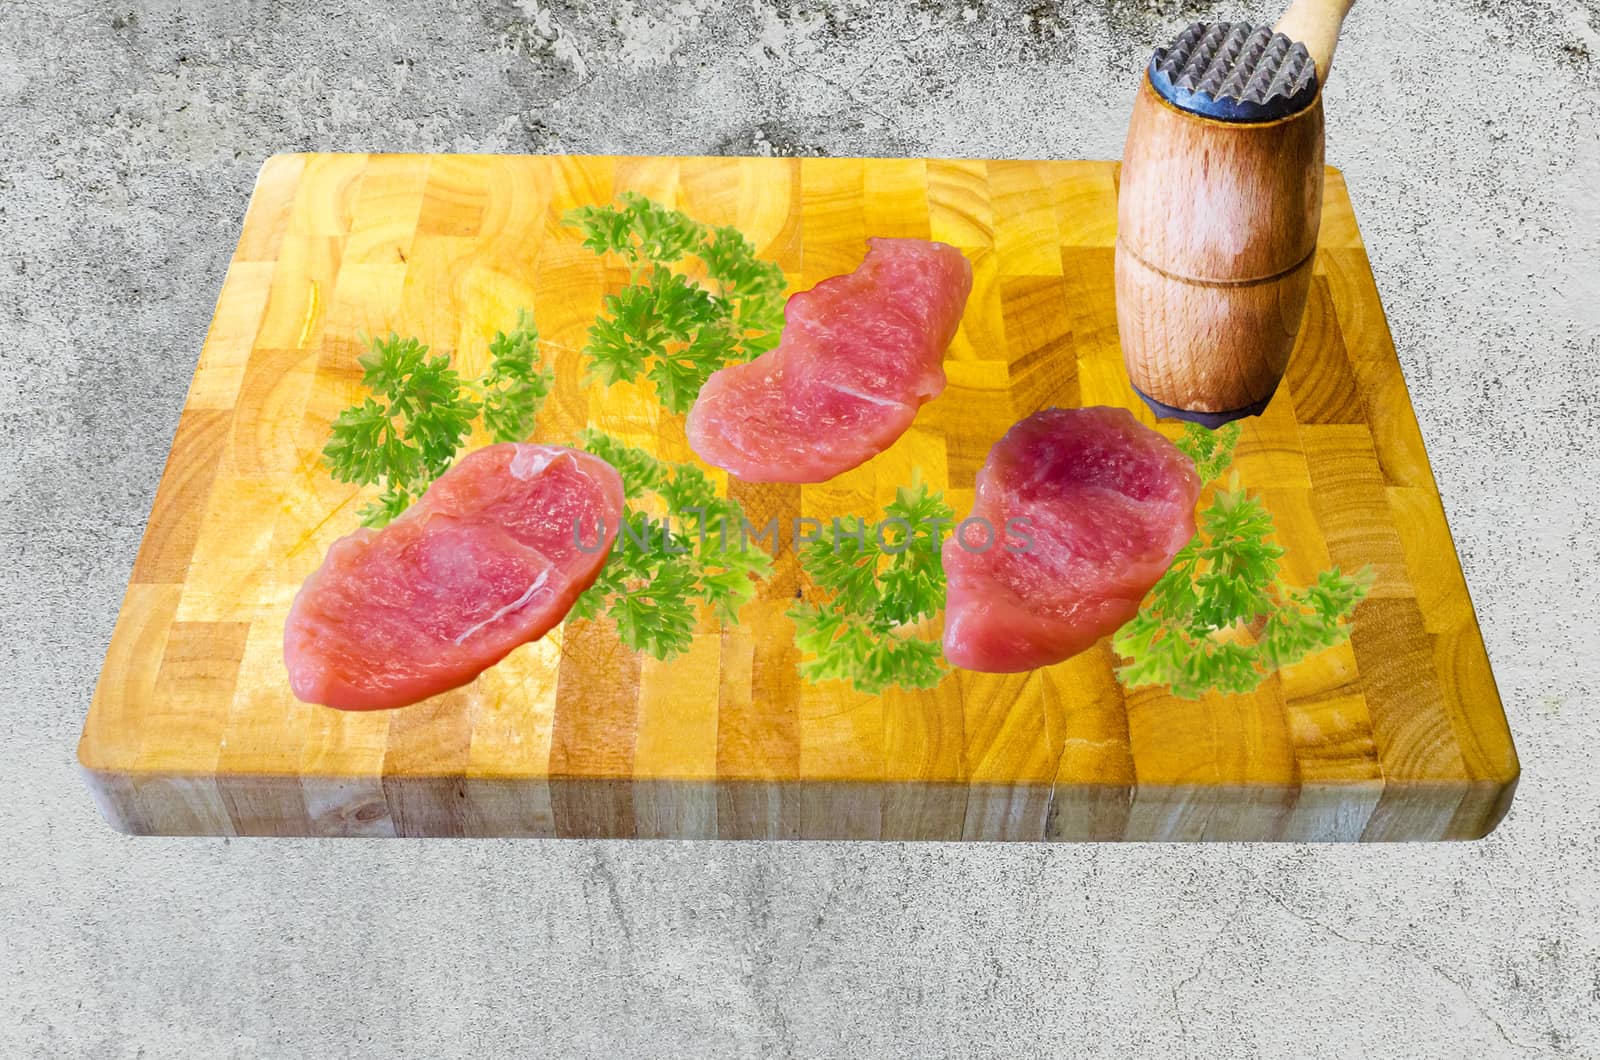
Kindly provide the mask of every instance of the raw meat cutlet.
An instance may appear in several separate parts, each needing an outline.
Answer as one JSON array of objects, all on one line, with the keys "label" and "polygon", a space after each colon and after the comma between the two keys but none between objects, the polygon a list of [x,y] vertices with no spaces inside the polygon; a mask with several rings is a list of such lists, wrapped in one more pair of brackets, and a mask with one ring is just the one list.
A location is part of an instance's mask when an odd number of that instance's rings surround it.
[{"label": "raw meat cutlet", "polygon": [[307,579],[291,607],[283,644],[291,688],[300,700],[353,711],[403,706],[468,683],[515,648],[540,638],[558,623],[603,568],[622,515],[623,491],[619,473],[597,456],[564,447],[506,443],[473,451],[437,480],[403,515],[381,530],[360,529],[334,543],[320,568]]},{"label": "raw meat cutlet", "polygon": [[[1081,652],[1134,617],[1140,601],[1195,533],[1194,508],[1202,485],[1189,458],[1158,433],[1143,426],[1124,408],[1045,409],[1014,425],[992,449],[976,480],[977,497],[972,516],[994,528],[993,545],[984,551],[978,526],[945,540],[942,557],[948,584],[944,636],[945,657],[956,666],[985,672],[1017,672],[1055,663]],[[1004,535],[1006,526],[1018,526],[1021,535]]]},{"label": "raw meat cutlet", "polygon": [[[813,374],[769,353],[751,362],[720,369],[706,384],[689,419],[689,440],[696,453],[709,463],[727,467],[737,477],[752,481],[789,482],[822,482],[892,446],[916,418],[915,406],[863,396],[827,384]],[[702,434],[707,416],[716,417],[716,426],[709,438]],[[841,445],[850,444],[851,454],[841,454]],[[708,410],[698,420],[695,410]]]},{"label": "raw meat cutlet", "polygon": [[788,300],[781,344],[749,363],[729,366],[714,373],[702,388],[687,420],[688,442],[701,459],[747,481],[820,483],[860,464],[891,446],[909,428],[920,406],[938,395],[946,384],[942,358],[959,324],[972,283],[971,264],[952,246],[923,240],[874,238],[862,263],[853,273],[830,278]]}]

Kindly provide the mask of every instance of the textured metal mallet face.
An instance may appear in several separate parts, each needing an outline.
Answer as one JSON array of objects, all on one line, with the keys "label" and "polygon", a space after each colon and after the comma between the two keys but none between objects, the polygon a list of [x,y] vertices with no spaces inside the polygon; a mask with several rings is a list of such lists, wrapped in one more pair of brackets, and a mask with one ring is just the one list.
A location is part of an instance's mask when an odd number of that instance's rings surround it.
[{"label": "textured metal mallet face", "polygon": [[1295,113],[1311,103],[1317,92],[1318,74],[1305,46],[1264,26],[1257,29],[1247,22],[1193,23],[1168,46],[1155,51],[1148,69],[1154,90],[1179,109],[1224,121],[1253,122],[1276,120]]}]

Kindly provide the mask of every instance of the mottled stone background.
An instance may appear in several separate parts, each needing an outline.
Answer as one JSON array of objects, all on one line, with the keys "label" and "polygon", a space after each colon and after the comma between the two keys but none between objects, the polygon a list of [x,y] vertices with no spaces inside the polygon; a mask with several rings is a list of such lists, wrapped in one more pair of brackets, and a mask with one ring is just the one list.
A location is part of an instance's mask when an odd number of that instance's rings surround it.
[{"label": "mottled stone background", "polygon": [[1450,1057],[1600,1054],[1600,839],[1597,835],[1600,413],[1600,215],[1600,9],[1594,0],[1411,0],[1357,5],[1328,92],[1329,160],[1345,169],[1525,766],[1511,817],[1484,843],[1389,848],[129,840],[103,826],[75,774],[74,745],[209,316],[259,163],[279,150],[360,150],[1116,157],[1137,74],[1151,47],[1194,16],[1271,16],[1264,8],[1132,0],[1076,11],[1055,3],[644,2],[615,5],[418,0],[390,3],[0,0],[0,1043],[0,1056],[941,1056]]}]

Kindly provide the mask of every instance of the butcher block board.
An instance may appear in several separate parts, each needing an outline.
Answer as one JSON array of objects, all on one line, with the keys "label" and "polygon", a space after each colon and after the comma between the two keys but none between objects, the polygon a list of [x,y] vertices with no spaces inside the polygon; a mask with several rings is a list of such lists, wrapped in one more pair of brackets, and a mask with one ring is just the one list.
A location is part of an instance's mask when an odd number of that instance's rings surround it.
[{"label": "butcher block board", "polygon": [[689,652],[667,664],[632,654],[602,622],[569,622],[459,690],[402,710],[351,714],[295,701],[287,686],[280,645],[290,599],[369,496],[333,482],[318,458],[333,416],[360,396],[358,356],[370,334],[415,335],[473,375],[484,369],[489,338],[532,308],[558,377],[535,436],[561,442],[592,422],[674,460],[690,459],[680,421],[632,386],[585,386],[582,348],[602,295],[623,278],[559,223],[567,210],[636,190],[707,223],[737,225],[799,290],[857,265],[872,234],[934,238],[960,247],[975,264],[975,288],[947,362],[949,386],[890,452],[825,485],[728,485],[754,522],[875,511],[918,472],[964,515],[988,448],[1014,421],[1048,405],[1119,404],[1153,425],[1122,369],[1112,293],[1118,165],[1108,162],[694,158],[287,155],[263,167],[200,357],[83,732],[78,757],[108,822],[136,834],[804,838],[968,840],[1414,840],[1479,838],[1505,815],[1520,771],[1478,626],[1342,178],[1329,170],[1314,286],[1285,384],[1263,416],[1245,421],[1234,467],[1274,513],[1290,582],[1303,585],[1329,564],[1377,572],[1348,642],[1273,676],[1255,694],[1186,701],[1117,683],[1109,642],[1060,665],[1018,676],[951,672],[934,691],[869,695],[801,679],[788,618],[799,575],[791,552],[733,628],[705,618]]}]

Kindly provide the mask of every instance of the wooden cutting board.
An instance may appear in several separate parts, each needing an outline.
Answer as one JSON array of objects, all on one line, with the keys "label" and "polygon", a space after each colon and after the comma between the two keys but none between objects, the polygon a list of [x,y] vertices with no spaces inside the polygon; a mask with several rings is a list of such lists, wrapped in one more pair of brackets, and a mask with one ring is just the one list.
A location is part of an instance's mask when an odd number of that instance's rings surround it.
[{"label": "wooden cutting board", "polygon": [[1116,163],[916,160],[292,155],[264,166],[193,379],[78,749],[88,783],[108,822],[132,833],[1083,840],[1430,839],[1481,837],[1505,815],[1520,770],[1426,454],[1341,176],[1330,169],[1311,299],[1286,383],[1264,416],[1246,421],[1235,467],[1275,514],[1290,580],[1303,585],[1331,563],[1378,572],[1348,643],[1273,676],[1256,694],[1187,701],[1118,685],[1109,645],[1025,676],[952,673],[935,690],[871,696],[799,679],[787,608],[797,583],[791,555],[733,629],[705,620],[689,653],[668,664],[632,655],[603,624],[571,622],[457,691],[400,711],[349,714],[296,702],[287,687],[280,642],[289,601],[333,540],[356,527],[356,491],[332,482],[318,459],[332,416],[357,398],[364,335],[414,334],[474,375],[485,366],[487,340],[531,307],[558,375],[537,436],[560,441],[594,421],[672,459],[688,459],[680,421],[628,387],[583,387],[585,333],[615,275],[558,222],[568,209],[633,189],[708,223],[737,225],[800,289],[858,264],[868,235],[931,237],[961,247],[975,263],[976,287],[947,363],[950,385],[893,450],[827,485],[731,487],[753,519],[875,511],[917,469],[964,514],[987,449],[1012,422],[1046,405],[1116,404],[1154,422],[1129,388],[1118,347],[1112,284]]}]

